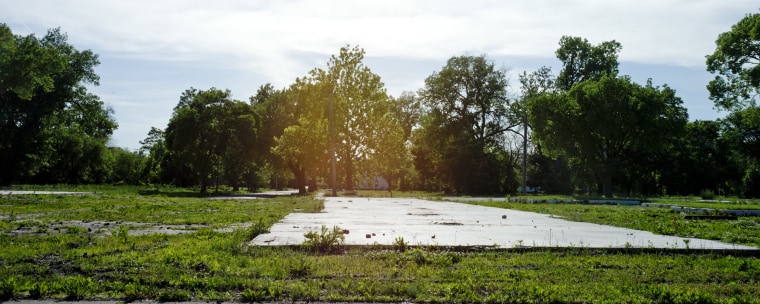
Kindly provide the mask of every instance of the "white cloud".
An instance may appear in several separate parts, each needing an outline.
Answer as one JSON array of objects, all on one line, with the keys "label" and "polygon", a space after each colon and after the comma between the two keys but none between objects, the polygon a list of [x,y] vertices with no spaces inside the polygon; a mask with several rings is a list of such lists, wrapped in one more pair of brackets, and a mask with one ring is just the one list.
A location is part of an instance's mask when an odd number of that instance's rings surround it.
[{"label": "white cloud", "polygon": [[430,58],[438,59],[467,52],[552,57],[560,36],[569,35],[586,37],[594,42],[615,39],[624,44],[621,59],[626,60],[684,65],[701,65],[705,54],[712,50],[714,37],[750,11],[756,3],[747,0],[705,1],[674,0],[612,1],[601,0],[567,1],[321,1],[151,1],[6,1],[3,20],[51,27],[60,26],[76,40],[81,41],[99,50],[147,58],[181,60],[226,56],[237,60],[287,62],[282,55],[300,52],[331,54],[344,44],[359,44],[366,48],[369,56],[388,56]]},{"label": "white cloud", "polygon": [[[134,104],[163,102],[162,109],[172,109],[182,88],[231,87],[237,98],[245,100],[260,85],[268,81],[281,88],[316,67],[324,67],[328,58],[346,44],[359,45],[366,50],[368,59],[374,58],[373,67],[389,86],[389,94],[418,89],[425,77],[442,66],[450,56],[465,54],[475,55],[486,54],[493,58],[543,58],[552,63],[559,38],[563,35],[582,36],[594,43],[614,39],[622,43],[621,61],[688,67],[695,70],[704,70],[704,56],[714,51],[714,39],[748,13],[758,12],[757,0],[646,0],[630,1],[588,0],[483,1],[435,0],[332,0],[226,1],[154,0],[109,1],[89,0],[38,0],[32,1],[0,0],[0,22],[6,22],[16,34],[43,34],[48,28],[61,27],[76,47],[91,49],[101,55],[104,78],[98,91],[107,93],[103,100],[112,99],[124,133],[145,134],[151,125],[161,127],[157,122],[172,113],[149,113]],[[535,62],[496,62],[519,71]],[[143,63],[138,66],[114,66],[111,61],[121,59],[127,63]],[[136,145],[137,139],[119,140],[120,145]],[[173,74],[159,70],[191,66]],[[138,125],[146,130],[135,131]]]}]

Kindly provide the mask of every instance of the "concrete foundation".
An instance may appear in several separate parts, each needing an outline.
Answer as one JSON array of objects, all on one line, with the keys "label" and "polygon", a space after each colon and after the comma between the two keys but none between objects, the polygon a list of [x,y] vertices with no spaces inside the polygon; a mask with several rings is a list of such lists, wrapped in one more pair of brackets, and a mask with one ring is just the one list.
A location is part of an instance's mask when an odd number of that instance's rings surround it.
[{"label": "concrete foundation", "polygon": [[251,243],[258,246],[295,245],[303,243],[305,232],[320,231],[322,224],[331,229],[334,225],[349,231],[345,236],[345,243],[351,245],[392,245],[399,236],[410,245],[472,246],[524,247],[655,248],[733,249],[757,250],[753,247],[699,239],[657,235],[649,232],[588,223],[566,221],[549,215],[505,209],[454,203],[402,198],[345,198],[325,197],[325,208],[322,213],[292,213],[273,226],[268,234],[259,235]]}]

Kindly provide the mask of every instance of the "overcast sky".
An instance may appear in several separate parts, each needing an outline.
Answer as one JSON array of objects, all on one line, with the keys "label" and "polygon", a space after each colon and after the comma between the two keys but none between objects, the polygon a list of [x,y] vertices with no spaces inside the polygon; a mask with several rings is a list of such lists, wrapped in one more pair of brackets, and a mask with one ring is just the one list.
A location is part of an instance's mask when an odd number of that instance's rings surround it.
[{"label": "overcast sky", "polygon": [[[296,0],[262,1],[192,1],[188,0],[104,1],[93,0],[41,1],[0,0],[0,22],[6,23],[15,34],[43,36],[48,29],[58,27],[68,34],[70,43],[80,50],[89,49],[100,55],[101,64],[95,70],[101,77],[100,86],[90,89],[113,109],[120,128],[113,134],[112,145],[137,149],[151,126],[165,128],[181,92],[190,87],[232,89],[234,99],[247,101],[261,84],[271,83],[277,88],[283,88],[315,67],[324,67],[329,57],[347,44],[360,46],[366,50],[365,64],[383,79],[389,94],[397,96],[403,91],[415,91],[421,88],[425,78],[442,67],[449,57],[461,55],[487,55],[496,65],[510,70],[514,75],[546,65],[557,73],[559,63],[554,56],[560,36],[567,35],[584,37],[594,44],[613,39],[623,44],[620,72],[643,84],[650,77],[656,85],[669,84],[684,101],[691,119],[714,119],[725,115],[714,110],[704,86],[713,77],[705,71],[705,56],[713,52],[715,38],[749,13],[757,13],[760,6],[756,0],[622,0],[444,1],[440,0],[418,1],[405,0],[323,1]],[[511,91],[518,92],[517,76],[512,76]]]}]

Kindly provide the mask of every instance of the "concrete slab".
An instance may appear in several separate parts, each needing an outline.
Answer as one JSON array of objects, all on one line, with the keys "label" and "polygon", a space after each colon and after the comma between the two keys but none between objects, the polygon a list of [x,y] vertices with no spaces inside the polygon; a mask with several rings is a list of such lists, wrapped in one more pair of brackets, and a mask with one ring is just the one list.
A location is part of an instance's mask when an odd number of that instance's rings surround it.
[{"label": "concrete slab", "polygon": [[92,194],[92,192],[80,192],[58,191],[48,191],[26,190],[0,190],[0,196],[11,195],[83,195]]},{"label": "concrete slab", "polygon": [[209,197],[209,199],[236,199],[245,200],[250,199],[269,198],[273,198],[278,197],[295,195],[300,192],[297,189],[293,190],[272,191],[253,193],[243,194],[239,194],[220,196]]},{"label": "concrete slab", "polygon": [[417,199],[397,198],[345,198],[325,197],[325,207],[322,213],[292,213],[271,227],[270,233],[259,235],[252,241],[251,245],[295,245],[303,243],[305,232],[320,230],[323,224],[329,228],[335,226],[349,230],[349,234],[345,235],[345,243],[351,245],[370,245],[375,244],[392,245],[397,237],[402,237],[410,245],[467,246],[532,247],[568,247],[613,248],[633,247],[640,248],[684,248],[688,247],[702,249],[736,249],[757,250],[753,247],[707,240],[658,235],[649,232],[588,223],[566,221],[543,214],[449,202],[436,202]]}]

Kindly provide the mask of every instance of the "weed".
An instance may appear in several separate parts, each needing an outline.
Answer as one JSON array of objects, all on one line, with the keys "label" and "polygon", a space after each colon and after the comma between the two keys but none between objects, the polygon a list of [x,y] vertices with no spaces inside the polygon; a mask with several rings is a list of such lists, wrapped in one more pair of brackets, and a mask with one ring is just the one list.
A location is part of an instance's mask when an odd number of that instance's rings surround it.
[{"label": "weed", "polygon": [[188,291],[175,289],[171,288],[173,289],[164,290],[158,294],[158,301],[163,302],[185,302],[193,299]]},{"label": "weed", "polygon": [[68,277],[64,280],[63,285],[63,290],[65,294],[65,299],[68,300],[76,300],[76,301],[84,299],[91,294],[92,294],[95,289],[95,284],[91,278],[78,275],[73,277]]},{"label": "weed", "polygon": [[302,258],[295,262],[289,265],[288,273],[289,273],[291,277],[300,278],[306,277],[310,275],[312,271],[312,264],[305,259]]},{"label": "weed", "polygon": [[396,251],[404,253],[409,247],[408,243],[406,242],[405,241],[403,237],[397,237],[394,242],[393,245],[393,247]]},{"label": "weed", "polygon": [[112,231],[112,235],[121,240],[123,244],[128,244],[129,242],[129,232],[130,228],[127,225],[123,225]]},{"label": "weed", "polygon": [[241,301],[244,302],[261,302],[267,299],[266,296],[267,296],[267,292],[266,290],[254,289],[247,289],[241,293]]},{"label": "weed", "polygon": [[12,299],[19,288],[18,283],[17,285],[16,277],[10,276],[0,281],[0,301],[8,300]]},{"label": "weed", "polygon": [[150,298],[150,292],[148,287],[134,282],[130,282],[124,286],[124,301],[129,302],[146,299]]},{"label": "weed", "polygon": [[345,238],[342,231],[338,226],[334,226],[331,232],[324,224],[321,228],[321,233],[311,232],[304,234],[305,240],[303,245],[311,251],[323,254],[333,253],[337,253],[341,251],[343,246],[343,242]]},{"label": "weed", "polygon": [[29,290],[29,297],[32,299],[42,299],[49,296],[51,293],[50,289],[47,283],[39,282],[37,282],[33,284]]}]

